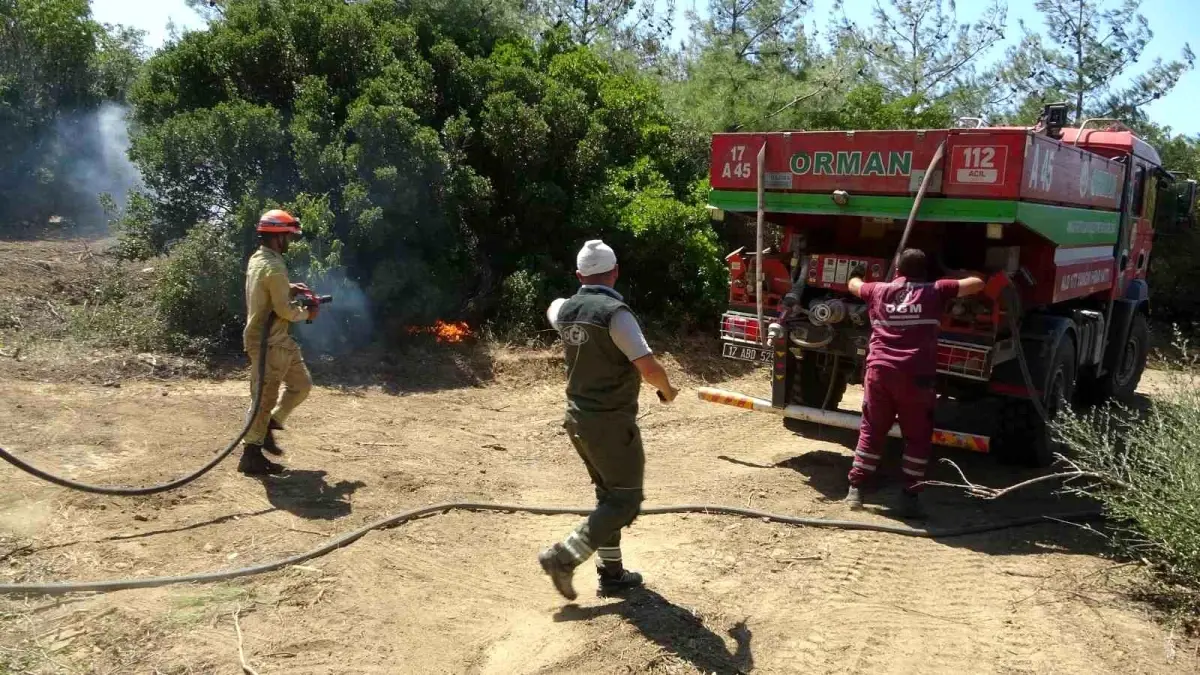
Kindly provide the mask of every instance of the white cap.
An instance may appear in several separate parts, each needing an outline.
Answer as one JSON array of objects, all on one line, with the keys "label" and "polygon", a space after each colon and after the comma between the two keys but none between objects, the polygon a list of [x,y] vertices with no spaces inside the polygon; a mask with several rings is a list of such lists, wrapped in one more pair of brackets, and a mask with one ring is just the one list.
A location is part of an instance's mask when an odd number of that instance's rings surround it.
[{"label": "white cap", "polygon": [[590,276],[607,273],[614,269],[617,264],[616,256],[613,250],[601,240],[588,240],[577,255],[577,271],[584,276]]}]

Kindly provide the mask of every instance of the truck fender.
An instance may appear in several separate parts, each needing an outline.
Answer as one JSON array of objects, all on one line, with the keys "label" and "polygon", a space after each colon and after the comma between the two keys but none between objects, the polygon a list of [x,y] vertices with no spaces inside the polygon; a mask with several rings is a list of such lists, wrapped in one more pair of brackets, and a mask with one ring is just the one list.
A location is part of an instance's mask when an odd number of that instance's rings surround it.
[{"label": "truck fender", "polygon": [[1123,297],[1114,301],[1108,334],[1108,343],[1105,350],[1104,365],[1105,370],[1113,368],[1120,357],[1126,340],[1127,340],[1134,316],[1139,312],[1149,316],[1149,287],[1146,281],[1142,279],[1134,279],[1128,284]]},{"label": "truck fender", "polygon": [[[1075,324],[1070,318],[1045,314],[1029,314],[1023,320],[1021,326],[1021,344],[1031,376],[1041,392],[1049,375],[1046,367],[1064,339],[1070,339],[1078,343]],[[990,383],[990,388],[997,393],[1008,395],[1027,396],[1027,388],[1015,358],[1001,364],[994,370]]]}]

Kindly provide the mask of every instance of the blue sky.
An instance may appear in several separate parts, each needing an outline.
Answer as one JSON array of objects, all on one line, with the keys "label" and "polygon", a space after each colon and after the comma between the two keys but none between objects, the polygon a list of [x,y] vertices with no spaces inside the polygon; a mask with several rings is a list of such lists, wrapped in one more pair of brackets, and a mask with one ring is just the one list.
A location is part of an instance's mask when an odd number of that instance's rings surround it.
[{"label": "blue sky", "polygon": [[[167,22],[172,21],[181,29],[202,27],[201,19],[180,0],[92,0],[93,14],[97,20],[132,25],[147,31],[149,44],[154,47],[160,46],[167,36]],[[1140,11],[1149,21],[1154,37],[1143,56],[1142,63],[1150,63],[1155,56],[1162,56],[1166,60],[1177,58],[1184,44],[1191,38],[1195,50],[1200,51],[1200,32],[1195,31],[1196,0],[1143,0]],[[1195,70],[1185,74],[1177,88],[1168,96],[1147,106],[1146,110],[1155,121],[1168,125],[1177,132],[1200,134],[1200,115],[1191,107],[1200,103],[1200,73]],[[1009,28],[1006,32],[1006,45],[1019,40],[1018,19],[1023,19],[1033,27],[1041,28],[1043,20],[1034,8],[1034,0],[1009,0]],[[684,12],[692,7],[703,13],[709,0],[676,0],[676,38],[683,39],[687,30]],[[847,15],[860,22],[869,21],[874,0],[845,0]],[[821,27],[833,9],[833,0],[812,0],[813,9],[807,15]],[[960,20],[969,20],[979,12],[973,6],[982,5],[971,0],[960,0],[958,4]],[[989,56],[994,58],[1002,55],[1004,47],[998,47]],[[1107,0],[1107,5],[1114,6],[1121,0]],[[655,0],[663,5],[665,0]]]}]

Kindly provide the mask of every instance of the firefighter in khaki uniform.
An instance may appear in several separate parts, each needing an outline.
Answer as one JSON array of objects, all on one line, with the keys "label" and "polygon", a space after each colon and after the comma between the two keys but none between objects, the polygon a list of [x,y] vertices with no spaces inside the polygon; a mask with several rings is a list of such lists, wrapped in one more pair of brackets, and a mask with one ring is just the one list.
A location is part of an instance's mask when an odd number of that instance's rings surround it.
[{"label": "firefighter in khaki uniform", "polygon": [[[261,245],[249,259],[246,276],[247,323],[244,332],[244,348],[250,357],[251,387],[252,396],[257,386],[258,360],[262,332],[271,313],[276,314],[268,338],[265,378],[259,411],[245,437],[239,471],[248,475],[277,474],[284,468],[263,456],[264,449],[276,455],[283,454],[273,436],[273,430],[281,430],[292,411],[310,394],[312,381],[298,345],[290,335],[290,323],[316,318],[319,308],[306,309],[294,301],[295,295],[308,292],[305,284],[290,284],[283,254],[287,252],[291,240],[301,232],[299,221],[284,210],[270,210],[262,216],[257,227]],[[281,383],[284,389],[283,396],[278,395]]]},{"label": "firefighter in khaki uniform", "polygon": [[642,585],[641,574],[624,569],[620,550],[621,530],[633,522],[638,514],[643,497],[644,453],[637,421],[639,388],[643,379],[657,389],[661,400],[669,404],[678,394],[644,339],[636,318],[613,287],[619,275],[615,253],[600,240],[589,240],[577,256],[577,276],[583,286],[572,298],[555,300],[546,314],[564,343],[567,372],[567,408],[564,425],[595,486],[597,505],[594,511],[563,540],[540,552],[539,563],[558,591],[570,601],[576,597],[572,579],[574,570],[596,552],[600,594],[604,595]]}]

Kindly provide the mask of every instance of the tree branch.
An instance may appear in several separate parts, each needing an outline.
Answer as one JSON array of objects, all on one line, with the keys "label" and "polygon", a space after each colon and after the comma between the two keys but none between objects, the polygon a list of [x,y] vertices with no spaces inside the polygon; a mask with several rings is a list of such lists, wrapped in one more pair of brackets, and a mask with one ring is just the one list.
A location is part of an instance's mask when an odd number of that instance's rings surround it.
[{"label": "tree branch", "polygon": [[[923,92],[928,92],[938,84],[946,77],[953,74],[960,68],[973,59],[985,50],[991,47],[993,43],[989,43],[981,46],[973,52],[965,56],[958,62],[946,68],[935,78],[923,88]],[[927,76],[932,75],[935,71],[930,71]]]},{"label": "tree branch", "polygon": [[240,605],[233,614],[234,621],[238,644],[238,655],[242,671],[244,675],[260,675],[247,663],[243,649],[243,639],[239,621]]},{"label": "tree branch", "polygon": [[947,457],[939,460],[953,467],[960,476],[962,483],[952,483],[941,481],[923,481],[921,485],[954,488],[966,491],[968,495],[987,500],[993,500],[1029,486],[1056,480],[1068,481],[1083,478],[1094,479],[1122,489],[1130,489],[1130,485],[1104,474],[1084,470],[1060,454],[1056,454],[1055,458],[1073,467],[1071,471],[1044,475],[1003,488],[995,488],[974,483],[969,480],[959,466]]},{"label": "tree branch", "polygon": [[739,50],[739,58],[745,58],[745,50],[749,50],[754,43],[769,31],[774,29],[789,20],[792,15],[798,14],[801,10],[806,8],[805,5],[798,5],[789,12],[782,15],[775,21],[771,22],[765,27],[760,30],[753,36],[748,39],[742,50]]}]

